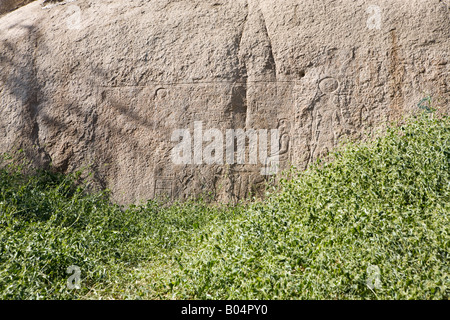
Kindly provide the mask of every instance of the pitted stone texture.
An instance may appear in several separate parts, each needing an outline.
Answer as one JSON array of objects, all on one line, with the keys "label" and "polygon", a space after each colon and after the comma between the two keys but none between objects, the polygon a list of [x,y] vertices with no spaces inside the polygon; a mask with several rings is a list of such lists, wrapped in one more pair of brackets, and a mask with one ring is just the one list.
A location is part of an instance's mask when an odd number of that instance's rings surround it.
[{"label": "pitted stone texture", "polygon": [[416,109],[419,101],[426,95],[433,96],[435,105],[445,112],[449,110],[449,70],[450,22],[448,1],[428,0],[319,1],[315,0],[208,0],[98,1],[79,0],[43,8],[38,1],[0,18],[0,95],[1,99],[0,152],[23,149],[36,166],[52,166],[59,171],[68,172],[90,165],[97,183],[112,190],[114,201],[128,203],[164,195],[180,199],[210,191],[218,201],[232,201],[244,197],[251,191],[257,192],[267,177],[261,176],[261,164],[221,164],[175,165],[171,158],[171,150],[178,144],[170,140],[175,129],[189,129],[192,134],[195,122],[201,121],[205,130],[215,127],[225,134],[227,129],[279,129],[280,165],[286,169],[291,163],[303,168],[331,149],[344,137],[359,137],[364,130],[373,129]]}]

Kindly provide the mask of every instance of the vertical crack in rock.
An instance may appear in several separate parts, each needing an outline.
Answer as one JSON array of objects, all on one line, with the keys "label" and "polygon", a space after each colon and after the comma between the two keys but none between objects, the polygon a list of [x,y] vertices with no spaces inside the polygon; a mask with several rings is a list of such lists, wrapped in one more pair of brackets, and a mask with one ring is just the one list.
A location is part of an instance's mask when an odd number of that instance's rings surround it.
[{"label": "vertical crack in rock", "polygon": [[249,13],[249,9],[248,2],[245,7],[247,10],[244,20],[242,24],[242,29],[240,33],[236,42],[237,47],[238,58],[239,64],[238,77],[237,81],[240,82],[244,82],[246,85],[248,75],[247,72],[247,66],[245,57],[245,50],[243,42],[244,40],[244,34],[245,34],[248,22]]},{"label": "vertical crack in rock", "polygon": [[247,21],[242,38],[240,47],[243,61],[245,61],[246,69],[250,82],[269,81],[276,81],[276,69],[271,40],[268,33],[265,19],[259,4],[259,1],[255,0],[249,0]]},{"label": "vertical crack in rock", "polygon": [[245,7],[247,8],[247,13],[242,24],[242,29],[237,40],[237,44],[238,48],[237,52],[238,54],[239,67],[238,74],[237,84],[232,90],[232,110],[233,114],[243,114],[244,118],[240,120],[243,121],[243,124],[239,123],[236,125],[238,126],[242,125],[245,126],[247,114],[247,79],[248,81],[247,64],[245,58],[243,58],[245,54],[243,50],[243,44],[244,34],[247,27],[248,15],[248,3]]},{"label": "vertical crack in rock", "polygon": [[[241,38],[240,49],[239,53],[240,57],[241,65],[245,66],[246,78],[246,93],[247,111],[245,127],[254,129],[261,128],[268,129],[273,127],[277,120],[275,111],[272,104],[276,96],[276,69],[271,40],[269,37],[265,19],[260,6],[259,0],[248,0],[248,10],[247,21]],[[271,101],[266,101],[272,99]]]},{"label": "vertical crack in rock", "polygon": [[267,65],[268,69],[272,70],[275,80],[276,82],[277,76],[277,72],[278,70],[276,62],[274,55],[273,48],[272,39],[271,39],[267,25],[267,19],[265,18],[263,10],[259,7],[260,17],[260,18],[262,22],[262,29],[264,33],[267,40],[269,52],[268,53],[269,55],[267,59]]}]

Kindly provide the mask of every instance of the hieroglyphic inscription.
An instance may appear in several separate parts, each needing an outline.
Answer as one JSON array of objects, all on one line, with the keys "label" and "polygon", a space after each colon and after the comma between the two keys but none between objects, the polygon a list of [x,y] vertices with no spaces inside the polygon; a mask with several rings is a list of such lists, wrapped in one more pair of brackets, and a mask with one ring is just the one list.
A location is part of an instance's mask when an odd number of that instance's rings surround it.
[{"label": "hieroglyphic inscription", "polygon": [[[352,83],[343,80],[338,77],[325,74],[317,79],[314,95],[304,96],[299,89],[302,85],[297,82],[219,83],[167,84],[138,87],[110,87],[100,88],[99,101],[103,108],[120,111],[115,119],[119,127],[134,124],[135,129],[131,135],[127,130],[122,138],[132,144],[137,138],[141,146],[139,150],[140,154],[130,154],[134,162],[154,170],[151,186],[152,197],[164,196],[185,199],[190,196],[209,191],[221,199],[236,200],[261,191],[260,187],[268,178],[261,174],[261,167],[270,166],[271,161],[276,159],[279,169],[287,169],[292,164],[314,161],[319,156],[330,150],[351,126],[350,115],[347,107],[350,101]],[[244,165],[239,163],[207,165],[177,165],[171,161],[170,152],[174,145],[170,138],[175,129],[188,129],[193,138],[194,123],[202,123],[203,130],[216,129],[223,133],[225,147],[226,130],[230,129],[255,130],[278,130],[279,147],[276,154],[270,152],[270,133],[268,140],[268,157],[266,163],[249,163],[250,140],[246,140],[246,152]],[[139,170],[137,166],[135,180],[139,180]]]}]

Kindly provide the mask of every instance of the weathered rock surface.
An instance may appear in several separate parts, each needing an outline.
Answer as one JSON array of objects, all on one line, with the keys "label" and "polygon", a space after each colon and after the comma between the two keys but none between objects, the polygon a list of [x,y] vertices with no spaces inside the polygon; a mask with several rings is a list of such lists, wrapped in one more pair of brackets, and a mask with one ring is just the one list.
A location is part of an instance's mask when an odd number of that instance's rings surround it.
[{"label": "weathered rock surface", "polygon": [[214,127],[225,134],[227,129],[279,129],[280,160],[282,168],[294,163],[302,168],[334,146],[343,137],[359,135],[365,129],[375,128],[417,108],[418,101],[426,95],[432,95],[436,106],[447,112],[450,100],[449,77],[450,19],[448,1],[430,0],[337,0],[333,1],[303,0],[205,0],[97,1],[80,0],[43,9],[41,1],[34,2],[2,17],[0,21],[0,152],[23,149],[36,166],[51,166],[66,173],[90,164],[96,180],[101,186],[111,188],[115,201],[128,203],[165,194],[181,199],[206,191],[213,192],[219,201],[233,200],[244,196],[265,178],[260,173],[261,164],[175,164],[170,152],[178,143],[170,140],[175,129],[188,129],[193,132],[195,121],[202,121],[203,131]]}]

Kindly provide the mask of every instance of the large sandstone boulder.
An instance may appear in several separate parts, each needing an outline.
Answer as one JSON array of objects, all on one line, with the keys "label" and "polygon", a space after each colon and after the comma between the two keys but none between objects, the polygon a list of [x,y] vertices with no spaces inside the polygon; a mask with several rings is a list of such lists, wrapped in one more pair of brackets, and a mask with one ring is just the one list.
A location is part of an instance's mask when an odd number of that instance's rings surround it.
[{"label": "large sandstone boulder", "polygon": [[[79,0],[43,7],[39,0],[2,17],[0,21],[0,152],[22,149],[37,167],[51,166],[56,170],[67,172],[89,165],[97,183],[112,190],[114,201],[127,203],[163,195],[183,199],[205,191],[210,192],[220,201],[242,198],[267,178],[261,169],[268,166],[264,161],[236,163],[228,161],[207,163],[206,153],[216,157],[219,150],[208,149],[199,132],[214,129],[213,135],[222,132],[224,149],[228,141],[226,133],[229,129],[259,130],[259,147],[266,131],[269,143],[276,128],[277,145],[268,149],[268,156],[277,156],[281,169],[293,164],[302,168],[330,150],[344,137],[358,137],[363,131],[378,127],[416,109],[418,101],[430,94],[443,113],[449,110],[449,64],[450,30],[449,1],[429,0],[303,0],[134,0]],[[174,151],[184,150],[175,133],[191,132],[192,142],[183,140],[193,153],[176,162]],[[247,157],[258,152],[248,140]]]}]

